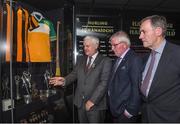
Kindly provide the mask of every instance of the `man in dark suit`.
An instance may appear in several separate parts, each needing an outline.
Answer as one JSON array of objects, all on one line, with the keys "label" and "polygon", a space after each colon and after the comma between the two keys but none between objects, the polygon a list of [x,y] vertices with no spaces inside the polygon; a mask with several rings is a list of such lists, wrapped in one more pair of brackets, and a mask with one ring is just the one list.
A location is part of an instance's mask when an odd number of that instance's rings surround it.
[{"label": "man in dark suit", "polygon": [[102,56],[102,55],[98,53],[99,39],[93,36],[86,36],[84,39],[83,44],[84,48],[85,56],[81,56],[78,60],[76,66],[72,72],[64,78],[62,77],[57,77],[51,78],[50,83],[55,85],[53,86],[60,85],[68,85],[77,80],[77,85],[75,93],[74,102],[78,109],[78,117],[80,122],[83,123],[93,122],[97,123],[102,122],[104,121],[105,113],[106,108],[107,110],[106,97],[107,83],[111,68],[112,64],[110,58]]},{"label": "man in dark suit", "polygon": [[130,49],[130,39],[128,35],[128,34],[123,31],[119,31],[111,36],[110,40],[111,46],[112,44],[112,49],[117,57],[117,58],[112,69],[112,74],[109,80],[108,89],[109,107],[115,122],[125,123],[126,122],[136,122],[137,120],[137,116],[139,111],[140,105],[140,99],[139,84],[141,80],[142,66],[142,62],[141,58],[137,55],[136,55],[134,51]]},{"label": "man in dark suit", "polygon": [[[145,47],[150,48],[152,52],[151,53],[146,63],[146,65],[143,74],[143,79],[141,85],[141,89],[143,101],[142,110],[142,122],[158,122],[156,123],[162,122],[160,123],[169,122],[180,122],[180,66],[180,47],[169,42],[165,39],[165,37],[167,29],[167,24],[165,16],[153,15],[145,18],[140,22],[140,34],[139,38],[142,40],[144,48]],[[155,53],[154,55],[153,57],[153,53]]]}]

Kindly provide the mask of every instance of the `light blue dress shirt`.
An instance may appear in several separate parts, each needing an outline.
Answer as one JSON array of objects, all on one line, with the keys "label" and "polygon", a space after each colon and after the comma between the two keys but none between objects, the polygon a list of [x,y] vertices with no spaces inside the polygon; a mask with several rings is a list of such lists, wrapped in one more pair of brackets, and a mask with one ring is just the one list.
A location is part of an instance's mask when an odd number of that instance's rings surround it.
[{"label": "light blue dress shirt", "polygon": [[[153,67],[151,76],[150,81],[150,82],[146,91],[146,95],[147,97],[149,92],[154,76],[157,69],[157,67],[161,57],[163,51],[166,43],[167,42],[164,38],[164,41],[161,43],[159,48],[155,49],[156,53],[157,52],[155,56],[155,62]],[[151,58],[151,57],[150,55],[146,64],[145,69],[143,73],[143,78],[142,83],[144,79],[150,64]]]}]

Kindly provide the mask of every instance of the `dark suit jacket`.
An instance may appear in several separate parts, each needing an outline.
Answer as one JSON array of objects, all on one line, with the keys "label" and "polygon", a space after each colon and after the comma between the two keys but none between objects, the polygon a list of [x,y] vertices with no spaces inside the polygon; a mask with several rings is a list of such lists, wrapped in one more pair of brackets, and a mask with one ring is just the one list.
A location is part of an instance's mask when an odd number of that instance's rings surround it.
[{"label": "dark suit jacket", "polygon": [[78,108],[82,107],[84,101],[91,100],[96,105],[92,108],[98,110],[103,110],[107,108],[106,100],[106,96],[105,96],[107,89],[107,83],[111,68],[112,64],[111,59],[107,57],[105,57],[100,54],[98,54],[94,62],[88,72],[85,73],[85,69],[87,58],[87,56],[83,56],[78,59],[75,69],[67,76],[65,77],[66,81],[67,86],[68,85],[76,80],[77,80],[77,85],[75,93],[74,102],[74,103]]},{"label": "dark suit jacket", "polygon": [[141,81],[142,69],[142,61],[140,57],[136,55],[134,51],[130,49],[126,54],[120,64],[115,74],[116,75],[112,75],[109,80],[111,80],[109,83],[108,87],[109,105],[111,112],[114,117],[118,117],[119,116],[123,113],[125,109],[131,114],[133,115],[137,115],[139,111],[140,105],[140,100],[139,83]]},{"label": "dark suit jacket", "polygon": [[165,46],[161,57],[156,71],[150,89],[149,93],[147,98],[143,97],[142,116],[142,121],[145,122],[180,122],[180,47],[171,43],[167,42]]}]

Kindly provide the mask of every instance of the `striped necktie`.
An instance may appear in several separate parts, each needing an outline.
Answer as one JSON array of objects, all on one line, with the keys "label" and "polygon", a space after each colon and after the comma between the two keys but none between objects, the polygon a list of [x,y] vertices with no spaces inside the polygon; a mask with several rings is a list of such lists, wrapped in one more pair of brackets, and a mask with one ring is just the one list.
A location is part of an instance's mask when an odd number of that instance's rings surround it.
[{"label": "striped necktie", "polygon": [[148,85],[149,87],[150,79],[152,74],[152,70],[154,66],[155,59],[155,55],[157,52],[153,50],[151,52],[151,59],[149,67],[144,79],[142,84],[141,87],[141,91],[144,96],[148,96],[147,95],[146,91],[147,92]]}]

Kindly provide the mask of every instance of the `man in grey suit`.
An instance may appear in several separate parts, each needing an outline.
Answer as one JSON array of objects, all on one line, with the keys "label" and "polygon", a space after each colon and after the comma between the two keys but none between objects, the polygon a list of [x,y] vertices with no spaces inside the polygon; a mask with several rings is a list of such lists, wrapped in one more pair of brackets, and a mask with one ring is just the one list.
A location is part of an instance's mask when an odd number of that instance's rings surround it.
[{"label": "man in grey suit", "polygon": [[73,71],[64,78],[62,77],[54,77],[50,79],[50,83],[54,85],[54,86],[59,85],[68,85],[72,83],[77,80],[77,85],[75,93],[74,102],[78,109],[78,117],[80,122],[83,123],[96,123],[103,122],[104,120],[105,115],[105,111],[107,107],[106,102],[106,97],[107,83],[111,68],[111,59],[107,57],[102,56],[98,51],[99,41],[99,39],[93,36],[86,36],[84,39],[83,43],[85,55],[85,56],[80,56],[75,67]]},{"label": "man in grey suit", "polygon": [[159,123],[159,122],[163,123],[168,122],[180,122],[180,46],[178,46],[167,41],[165,38],[166,33],[167,29],[167,25],[166,18],[162,16],[157,15],[153,15],[145,18],[140,22],[140,34],[139,38],[143,41],[143,46],[151,49],[151,53],[146,63],[145,68],[143,74],[143,79],[140,87],[142,94],[143,101],[142,108],[142,122],[154,122]]}]

